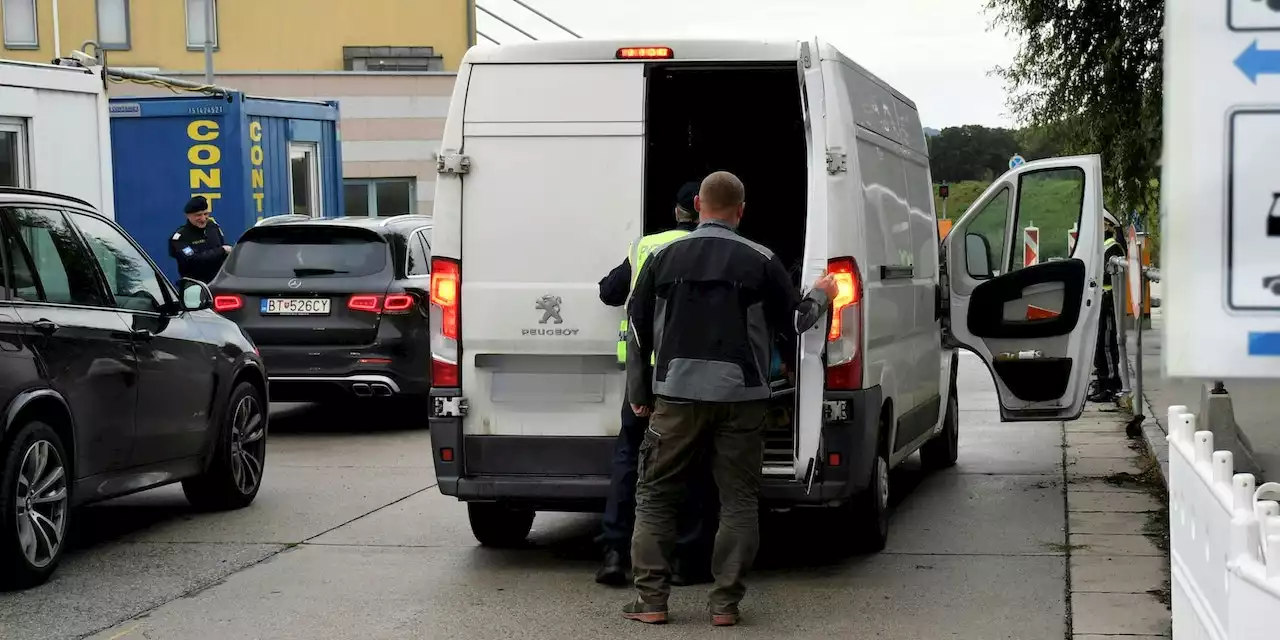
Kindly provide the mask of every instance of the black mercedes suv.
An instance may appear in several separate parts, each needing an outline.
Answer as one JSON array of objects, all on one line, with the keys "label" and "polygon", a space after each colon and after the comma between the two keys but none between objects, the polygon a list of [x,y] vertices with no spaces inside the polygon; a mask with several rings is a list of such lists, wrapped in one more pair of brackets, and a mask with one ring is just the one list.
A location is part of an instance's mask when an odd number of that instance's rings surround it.
[{"label": "black mercedes suv", "polygon": [[210,310],[213,296],[202,283],[183,279],[177,291],[129,236],[84,201],[44,192],[0,187],[0,400],[5,406],[0,418],[0,588],[33,586],[49,578],[62,557],[76,506],[180,481],[190,502],[198,508],[228,509],[249,506],[261,486],[268,426],[267,387],[263,364],[252,343],[236,325]]},{"label": "black mercedes suv", "polygon": [[427,402],[431,380],[427,293],[429,282],[431,224],[429,216],[405,215],[385,218],[357,217],[314,219],[303,216],[280,216],[265,219],[242,236],[211,286],[216,311],[239,324],[255,340],[268,367],[273,401],[318,402],[348,399],[402,400]]}]

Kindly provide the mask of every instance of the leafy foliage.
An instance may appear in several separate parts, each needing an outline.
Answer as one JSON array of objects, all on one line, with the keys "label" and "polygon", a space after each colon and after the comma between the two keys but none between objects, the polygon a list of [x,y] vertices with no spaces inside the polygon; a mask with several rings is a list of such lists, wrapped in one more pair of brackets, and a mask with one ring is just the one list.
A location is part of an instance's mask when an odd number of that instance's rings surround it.
[{"label": "leafy foliage", "polygon": [[1024,42],[1012,65],[996,70],[1011,88],[1010,106],[1018,119],[1034,127],[1048,127],[1053,139],[1062,141],[1065,153],[1100,153],[1103,159],[1110,208],[1117,212],[1137,211],[1151,219],[1157,206],[1162,110],[1163,0],[988,0],[988,9],[994,13],[995,21]]},{"label": "leafy foliage", "polygon": [[990,181],[1007,171],[1009,160],[1016,152],[1029,161],[1061,155],[1063,147],[1056,130],[1048,127],[1031,127],[1021,130],[989,128],[978,125],[944,128],[938,135],[928,138],[932,178],[939,182]]}]

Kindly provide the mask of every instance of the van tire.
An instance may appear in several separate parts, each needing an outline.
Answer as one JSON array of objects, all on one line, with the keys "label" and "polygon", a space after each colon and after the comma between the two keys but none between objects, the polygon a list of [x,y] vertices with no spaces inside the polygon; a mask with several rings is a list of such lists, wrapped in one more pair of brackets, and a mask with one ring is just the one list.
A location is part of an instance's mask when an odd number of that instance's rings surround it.
[{"label": "van tire", "polygon": [[921,461],[924,468],[930,470],[939,470],[949,468],[955,465],[958,460],[958,417],[959,413],[958,402],[954,389],[951,390],[943,423],[943,430],[938,436],[927,442],[921,448]]},{"label": "van tire", "polygon": [[882,424],[876,453],[872,464],[870,481],[866,488],[851,498],[849,502],[839,508],[845,529],[851,531],[854,550],[861,553],[875,553],[883,550],[887,544],[889,528],[890,471],[886,438],[888,431],[887,424]]},{"label": "van tire", "polygon": [[510,548],[524,545],[531,530],[535,515],[535,511],[515,509],[498,503],[467,502],[469,522],[474,536],[482,546],[497,548]]}]

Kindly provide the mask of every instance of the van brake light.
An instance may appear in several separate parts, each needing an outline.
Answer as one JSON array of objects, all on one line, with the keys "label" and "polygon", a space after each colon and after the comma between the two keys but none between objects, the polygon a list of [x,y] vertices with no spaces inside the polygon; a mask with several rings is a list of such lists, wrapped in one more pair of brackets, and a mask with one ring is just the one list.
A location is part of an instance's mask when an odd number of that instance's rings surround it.
[{"label": "van brake light", "polygon": [[443,258],[433,258],[431,262],[430,287],[429,291],[432,359],[432,386],[439,388],[460,388],[460,382],[460,295],[461,279],[459,262]]},{"label": "van brake light", "polygon": [[668,47],[627,47],[618,49],[616,58],[625,60],[634,59],[671,59],[674,57],[672,49]]},{"label": "van brake light", "polygon": [[856,261],[852,258],[836,258],[829,261],[828,272],[836,281],[837,293],[832,302],[832,318],[828,334],[826,384],[827,390],[854,390],[862,388],[863,366],[863,284]]}]

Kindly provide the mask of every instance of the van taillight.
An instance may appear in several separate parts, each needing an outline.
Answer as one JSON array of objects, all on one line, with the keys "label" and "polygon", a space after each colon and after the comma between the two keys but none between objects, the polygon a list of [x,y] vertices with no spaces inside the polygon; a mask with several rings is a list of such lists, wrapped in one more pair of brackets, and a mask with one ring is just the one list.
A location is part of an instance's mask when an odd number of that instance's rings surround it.
[{"label": "van taillight", "polygon": [[457,261],[444,258],[432,258],[431,266],[430,291],[429,295],[433,361],[432,368],[432,385],[438,387],[460,387],[459,363],[460,359],[459,332],[460,326],[460,290],[461,286],[460,265]]},{"label": "van taillight", "polygon": [[851,258],[837,258],[829,260],[828,271],[835,279],[838,291],[832,302],[832,319],[828,335],[827,354],[826,387],[831,390],[854,390],[862,388],[863,356],[863,283],[855,260]]}]

